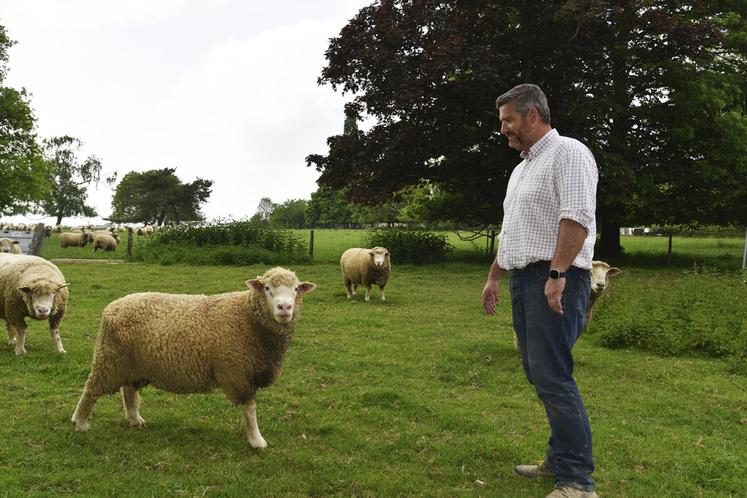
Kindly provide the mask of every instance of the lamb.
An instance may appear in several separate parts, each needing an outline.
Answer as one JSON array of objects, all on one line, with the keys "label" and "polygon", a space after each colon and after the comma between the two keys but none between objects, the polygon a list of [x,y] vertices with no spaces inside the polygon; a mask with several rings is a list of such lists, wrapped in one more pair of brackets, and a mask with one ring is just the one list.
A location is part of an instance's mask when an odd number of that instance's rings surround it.
[{"label": "lamb", "polygon": [[17,254],[22,254],[21,247],[20,249],[19,241],[6,238],[0,238],[0,252],[4,253]]},{"label": "lamb", "polygon": [[118,244],[114,237],[110,235],[106,234],[95,234],[93,242],[93,252],[97,252],[97,249],[101,249],[105,251],[116,251]]},{"label": "lamb", "polygon": [[149,384],[170,392],[179,393],[209,392],[220,387],[231,403],[242,406],[242,425],[250,447],[262,449],[268,447],[257,426],[255,397],[258,389],[271,386],[280,374],[284,357],[300,317],[302,302],[301,295],[316,289],[316,284],[309,282],[301,283],[292,271],[277,266],[258,277],[245,282],[249,290],[207,296],[154,293],[132,294],[111,302],[103,311],[93,356],[92,368],[77,406],[71,420],[78,431],[87,431],[92,410],[98,397],[121,390],[127,420],[132,427],[143,427],[145,422],[139,413],[139,390]]},{"label": "lamb", "polygon": [[68,291],[64,276],[55,265],[42,258],[34,256],[7,254],[0,254],[0,318],[5,319],[9,345],[15,345],[15,355],[22,355],[26,353],[25,344],[27,325],[25,321],[26,316],[39,320],[48,319],[51,337],[55,352],[65,353],[59,332],[59,328],[67,308]]},{"label": "lamb", "polygon": [[59,238],[61,248],[74,247],[84,247],[89,241],[88,232],[84,231],[82,232],[70,232],[62,233]]},{"label": "lamb", "polygon": [[[597,299],[603,294],[607,287],[609,282],[608,278],[621,273],[620,269],[616,267],[610,267],[608,263],[601,261],[592,261],[592,269],[590,273],[591,285],[589,298],[586,311],[586,322],[583,328],[579,331],[578,336],[579,338],[588,325],[592,317],[592,308]],[[517,350],[519,348],[518,339],[514,334],[514,345]]]},{"label": "lamb", "polygon": [[391,272],[390,253],[386,248],[377,246],[371,249],[353,248],[346,250],[341,257],[340,263],[344,287],[348,298],[357,294],[357,286],[361,284],[366,287],[365,301],[370,301],[371,285],[379,285],[381,301],[385,300],[384,288],[387,282]]}]

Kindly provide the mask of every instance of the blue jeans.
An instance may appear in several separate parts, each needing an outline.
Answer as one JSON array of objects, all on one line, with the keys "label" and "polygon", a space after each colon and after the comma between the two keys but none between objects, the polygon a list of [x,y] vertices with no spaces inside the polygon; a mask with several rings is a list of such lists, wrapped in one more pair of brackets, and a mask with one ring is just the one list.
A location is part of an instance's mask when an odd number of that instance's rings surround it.
[{"label": "blue jeans", "polygon": [[579,333],[585,325],[585,314],[590,292],[590,271],[572,267],[567,271],[566,282],[561,301],[564,312],[563,316],[556,314],[549,306],[543,291],[549,275],[549,263],[539,263],[523,269],[511,271],[509,281],[512,306],[513,324],[519,343],[524,369],[529,382],[534,385],[538,396],[544,405],[551,430],[545,462],[548,469],[554,472],[557,484],[589,491],[594,490],[594,482],[590,475],[594,469],[591,428],[586,410],[576,383],[572,376],[574,365],[571,351]]}]

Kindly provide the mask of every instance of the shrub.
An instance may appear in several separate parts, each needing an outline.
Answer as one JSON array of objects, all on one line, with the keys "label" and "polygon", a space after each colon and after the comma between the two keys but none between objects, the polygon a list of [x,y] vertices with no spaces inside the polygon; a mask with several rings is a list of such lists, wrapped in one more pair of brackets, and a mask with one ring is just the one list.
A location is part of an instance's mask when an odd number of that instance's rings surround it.
[{"label": "shrub", "polygon": [[407,262],[417,264],[422,264],[443,262],[454,248],[448,243],[446,235],[439,235],[426,230],[412,229],[400,227],[374,228],[366,233],[365,240],[369,247],[382,246],[387,248],[391,253],[394,260],[398,262]]},{"label": "shrub", "polygon": [[280,264],[290,262],[305,262],[309,260],[306,254],[306,245],[300,236],[288,231],[263,227],[248,221],[219,221],[206,225],[180,225],[164,228],[156,232],[141,243],[136,254],[136,258],[145,262],[165,264],[216,265]]}]

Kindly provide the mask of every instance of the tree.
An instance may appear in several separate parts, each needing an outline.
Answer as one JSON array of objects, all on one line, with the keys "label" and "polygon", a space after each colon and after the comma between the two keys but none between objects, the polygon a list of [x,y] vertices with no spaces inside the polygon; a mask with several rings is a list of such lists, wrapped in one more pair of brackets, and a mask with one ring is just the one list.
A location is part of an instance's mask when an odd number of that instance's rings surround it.
[{"label": "tree", "polygon": [[269,223],[272,226],[286,228],[303,228],[305,225],[305,210],[309,201],[301,199],[290,199],[275,207],[270,216]]},{"label": "tree", "polygon": [[98,183],[102,166],[100,161],[95,156],[91,156],[81,162],[78,157],[82,143],[79,139],[68,136],[62,136],[44,140],[45,158],[50,168],[48,178],[52,188],[51,195],[41,202],[42,209],[47,215],[56,217],[56,224],[60,225],[63,217],[74,216],[96,216],[95,208],[86,205],[87,189],[91,183]]},{"label": "tree", "polygon": [[[308,155],[307,162],[321,172],[318,185],[331,189],[346,189],[349,201],[377,204],[404,188],[428,181],[450,197],[450,219],[463,224],[495,224],[502,216],[501,202],[510,172],[520,159],[500,139],[498,117],[493,105],[497,94],[525,81],[539,84],[549,97],[553,124],[562,134],[583,140],[594,152],[600,171],[597,212],[601,254],[619,253],[619,226],[636,221],[659,219],[677,210],[679,219],[729,222],[738,217],[745,198],[744,162],[739,158],[746,140],[744,63],[747,50],[747,3],[732,1],[678,0],[641,0],[633,7],[628,0],[542,0],[530,2],[449,2],[433,0],[383,0],[361,10],[330,43],[319,82],[356,95],[345,112],[374,116],[376,123],[368,132],[354,131],[328,138],[329,153]],[[703,209],[700,198],[714,207]]]},{"label": "tree", "polygon": [[266,226],[269,224],[270,218],[272,214],[278,205],[272,201],[269,197],[262,197],[259,203],[255,214],[252,218],[252,220]]},{"label": "tree", "polygon": [[15,42],[9,39],[4,26],[0,25],[0,215],[18,213],[27,211],[33,203],[40,201],[49,194],[50,185],[48,181],[49,166],[42,161],[41,149],[38,144],[35,132],[35,119],[25,90],[16,90],[3,85],[7,72],[8,50]]},{"label": "tree", "polygon": [[308,202],[305,211],[305,221],[307,225],[313,227],[336,226],[348,224],[352,223],[352,218],[351,205],[347,199],[344,191],[319,187],[316,191],[311,194],[311,198]]},{"label": "tree", "polygon": [[112,202],[113,213],[110,217],[112,221],[163,225],[165,223],[180,223],[190,221],[200,221],[205,219],[199,208],[210,198],[213,181],[199,178],[190,183],[183,183],[175,174],[176,168],[165,168],[141,172],[128,172],[117,185]]}]

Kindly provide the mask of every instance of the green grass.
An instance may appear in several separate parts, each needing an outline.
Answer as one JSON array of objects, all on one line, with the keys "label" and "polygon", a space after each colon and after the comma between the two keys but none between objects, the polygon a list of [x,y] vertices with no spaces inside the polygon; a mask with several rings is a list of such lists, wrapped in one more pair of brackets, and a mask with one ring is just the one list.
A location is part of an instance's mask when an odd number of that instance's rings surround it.
[{"label": "green grass", "polygon": [[[307,496],[544,497],[553,485],[514,478],[510,469],[517,463],[537,461],[544,452],[548,430],[542,406],[526,381],[512,341],[510,306],[505,282],[497,317],[481,313],[480,295],[488,269],[486,262],[421,266],[395,265],[386,300],[346,300],[335,258],[363,232],[344,231],[337,240],[318,230],[315,264],[292,266],[302,279],[316,282],[320,287],[305,298],[303,315],[278,384],[258,393],[258,423],[270,446],[264,453],[249,449],[239,427],[239,412],[218,392],[205,395],[176,395],[146,388],[141,413],[149,425],[140,431],[127,428],[119,396],[103,397],[95,406],[90,433],[75,433],[69,420],[88,374],[100,311],[113,299],[132,292],[217,293],[242,289],[243,281],[264,272],[266,267],[59,264],[70,285],[69,312],[61,328],[67,355],[54,355],[44,322],[32,322],[25,357],[16,358],[8,345],[0,349],[0,441],[0,493],[4,496]],[[732,374],[726,360],[701,356],[669,357],[631,349],[608,349],[600,346],[598,333],[590,330],[575,349],[577,378],[592,420],[600,497],[738,497],[747,489],[747,433],[746,376]],[[628,259],[594,317],[601,322],[636,293],[646,302],[668,304],[659,293],[679,289],[681,268],[637,267]],[[704,309],[718,323],[723,274],[702,272],[698,283],[720,289]],[[738,285],[719,317],[743,316],[747,308],[747,291]]]}]

